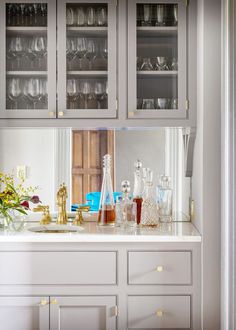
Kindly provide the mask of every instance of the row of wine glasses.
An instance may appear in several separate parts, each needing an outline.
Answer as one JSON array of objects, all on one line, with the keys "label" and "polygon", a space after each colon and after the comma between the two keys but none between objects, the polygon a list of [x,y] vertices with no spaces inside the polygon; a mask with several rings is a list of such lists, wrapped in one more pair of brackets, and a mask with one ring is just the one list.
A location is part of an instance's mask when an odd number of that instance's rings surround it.
[{"label": "row of wine glasses", "polygon": [[80,6],[78,7],[67,7],[66,12],[66,20],[67,26],[87,26],[91,27],[96,26],[107,26],[107,8],[103,6],[104,7],[99,7],[97,8],[84,6]]},{"label": "row of wine glasses", "polygon": [[107,70],[108,47],[107,43],[107,39],[99,38],[93,39],[87,38],[83,38],[77,37],[79,38],[67,38],[67,42],[66,46],[68,70]]},{"label": "row of wine glasses", "polygon": [[149,4],[146,4],[142,5],[138,5],[137,8],[137,25],[140,26],[176,26],[178,23],[178,8],[176,4],[175,5],[171,4],[159,4],[153,5]]},{"label": "row of wine glasses", "polygon": [[42,36],[36,36],[34,37],[28,37],[30,38],[22,37],[14,37],[8,38],[7,45],[7,70],[46,70],[47,62],[46,58],[47,52],[47,38]]},{"label": "row of wine glasses", "polygon": [[178,99],[176,98],[165,98],[161,97],[161,98],[152,99],[150,98],[144,99],[138,98],[137,101],[137,109],[143,109],[152,110],[159,109],[157,110],[172,109],[178,109]]},{"label": "row of wine glasses", "polygon": [[161,56],[158,56],[154,58],[145,58],[137,57],[137,70],[140,71],[153,71],[155,70],[160,71],[171,70],[175,71],[178,70],[178,62],[176,57],[174,57],[170,58]]},{"label": "row of wine glasses", "polygon": [[46,109],[48,104],[48,94],[47,81],[46,79],[38,78],[20,79],[22,78],[12,78],[7,81],[7,109]]},{"label": "row of wine glasses", "polygon": [[103,81],[97,81],[93,82],[93,81],[84,80],[68,79],[67,82],[67,108],[70,109],[107,109],[108,105],[107,106],[108,96],[108,86],[107,82]]},{"label": "row of wine glasses", "polygon": [[6,9],[6,20],[7,26],[46,26],[47,24],[47,4],[45,3],[37,3],[33,4],[29,3],[16,3],[12,4],[7,4]]}]

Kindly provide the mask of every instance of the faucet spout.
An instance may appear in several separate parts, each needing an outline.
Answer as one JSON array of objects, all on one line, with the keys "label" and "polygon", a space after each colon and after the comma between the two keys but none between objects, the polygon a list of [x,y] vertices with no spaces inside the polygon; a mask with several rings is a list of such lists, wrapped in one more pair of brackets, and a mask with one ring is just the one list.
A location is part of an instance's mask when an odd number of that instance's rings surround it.
[{"label": "faucet spout", "polygon": [[58,211],[57,224],[67,224],[68,220],[66,209],[66,200],[68,196],[67,189],[66,185],[63,183],[60,187],[57,193],[57,201]]}]

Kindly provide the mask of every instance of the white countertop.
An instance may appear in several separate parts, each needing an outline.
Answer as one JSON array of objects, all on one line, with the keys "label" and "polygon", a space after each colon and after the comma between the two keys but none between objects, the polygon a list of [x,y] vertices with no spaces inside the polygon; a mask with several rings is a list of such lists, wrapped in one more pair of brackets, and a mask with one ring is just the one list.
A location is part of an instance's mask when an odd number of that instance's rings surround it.
[{"label": "white countertop", "polygon": [[35,233],[27,230],[28,227],[36,224],[34,223],[29,224],[21,231],[16,231],[0,230],[0,243],[11,243],[15,242],[30,243],[47,243],[54,242],[58,243],[75,242],[81,243],[88,242],[120,242],[118,243],[127,242],[166,242],[201,242],[201,236],[195,227],[189,222],[175,222],[168,224],[162,224],[157,228],[147,228],[149,227],[135,228],[105,227],[99,226],[95,223],[89,222],[91,223],[84,223],[82,227],[85,230],[74,233]]}]

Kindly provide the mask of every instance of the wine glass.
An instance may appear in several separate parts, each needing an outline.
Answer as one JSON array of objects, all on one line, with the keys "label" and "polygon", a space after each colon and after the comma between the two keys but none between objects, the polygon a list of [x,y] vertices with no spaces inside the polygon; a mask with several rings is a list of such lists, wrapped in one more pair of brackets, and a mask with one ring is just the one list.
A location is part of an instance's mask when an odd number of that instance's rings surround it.
[{"label": "wine glass", "polygon": [[19,37],[13,37],[15,38],[11,38],[9,45],[9,51],[8,49],[9,56],[16,59],[16,68],[18,71],[21,67],[21,60],[23,56],[25,53],[25,45],[23,42],[23,38]]},{"label": "wine glass", "polygon": [[47,90],[48,90],[47,87],[47,79],[40,79],[40,100],[42,104],[42,107],[43,109],[47,108],[48,93]]},{"label": "wine glass", "polygon": [[19,78],[13,78],[9,81],[8,86],[8,97],[10,100],[12,104],[11,110],[12,109],[17,109],[18,107],[18,106],[17,102],[21,95],[21,91],[20,80]]},{"label": "wine glass", "polygon": [[106,8],[102,7],[101,7],[97,9],[97,25],[100,26],[107,26],[107,13]]},{"label": "wine glass", "polygon": [[167,58],[162,56],[158,56],[157,58],[156,56],[156,69],[162,71],[168,69],[167,64]]},{"label": "wine glass", "polygon": [[82,67],[82,59],[83,59],[86,52],[86,42],[85,38],[77,38],[76,43],[76,49],[75,56],[77,56],[79,61],[79,68],[80,70],[84,69]]},{"label": "wine glass", "polygon": [[82,94],[84,101],[84,108],[87,109],[88,109],[88,107],[89,95],[90,95],[92,91],[91,84],[87,81],[82,81],[80,85],[80,90]]},{"label": "wine glass", "polygon": [[163,4],[157,4],[156,7],[156,25],[159,26],[164,26],[165,24],[164,18],[165,12],[165,8]]},{"label": "wine glass", "polygon": [[87,25],[90,26],[95,26],[96,22],[95,9],[92,7],[88,7],[87,12]]},{"label": "wine glass", "polygon": [[30,78],[28,82],[26,87],[27,89],[27,95],[30,101],[32,101],[33,105],[33,109],[36,109],[36,105],[40,98],[40,82],[38,78]]},{"label": "wine glass", "polygon": [[173,7],[173,18],[174,16],[173,24],[176,26],[178,23],[178,7],[179,6],[175,5]]},{"label": "wine glass", "polygon": [[105,89],[104,84],[101,82],[95,82],[94,90],[95,96],[96,94],[97,105],[98,109],[101,109],[102,108],[101,103]]},{"label": "wine glass", "polygon": [[78,93],[77,82],[75,79],[68,79],[67,82],[67,95],[69,106],[68,108],[71,109],[75,109],[76,107],[76,101],[78,97]]},{"label": "wine glass", "polygon": [[88,59],[89,63],[89,70],[92,70],[92,62],[95,57],[96,53],[95,44],[93,40],[91,39],[87,39],[86,48],[86,52],[85,57]]},{"label": "wine glass", "polygon": [[46,3],[42,3],[40,4],[41,16],[41,24],[42,26],[46,26],[47,24],[47,5]]},{"label": "wine glass", "polygon": [[77,49],[76,48],[76,43],[74,38],[67,38],[66,45],[66,51],[68,63],[68,69],[71,70],[72,68],[73,59],[74,59]]},{"label": "wine glass", "polygon": [[73,26],[75,22],[75,13],[72,7],[68,7],[66,10],[66,22],[67,26]]},{"label": "wine glass", "polygon": [[151,25],[151,21],[152,17],[151,18],[152,13],[151,9],[152,9],[151,5],[147,4],[148,5],[143,5],[143,15],[142,24],[141,22],[142,26],[149,26]]},{"label": "wine glass", "polygon": [[84,10],[84,8],[82,7],[78,7],[76,11],[77,17],[77,21],[76,19],[77,26],[84,26],[86,22],[86,16]]},{"label": "wine glass", "polygon": [[32,47],[30,47],[33,54],[38,61],[38,65],[35,66],[39,69],[42,69],[42,60],[45,56],[47,52],[47,45],[46,38],[44,37],[35,37],[32,39],[31,46]]}]

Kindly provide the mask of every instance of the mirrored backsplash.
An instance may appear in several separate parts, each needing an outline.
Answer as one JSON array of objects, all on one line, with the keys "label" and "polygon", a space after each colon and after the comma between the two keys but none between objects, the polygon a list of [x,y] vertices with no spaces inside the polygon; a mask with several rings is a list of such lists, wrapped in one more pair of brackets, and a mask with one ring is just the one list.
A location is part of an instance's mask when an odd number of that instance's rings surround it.
[{"label": "mirrored backsplash", "polygon": [[177,220],[183,221],[188,220],[190,191],[190,178],[185,178],[184,161],[184,152],[183,139],[184,129],[178,128],[161,128],[153,130],[90,130],[50,129],[0,129],[0,171],[17,174],[21,165],[26,171],[25,184],[39,187],[38,193],[43,204],[49,205],[52,211],[56,210],[56,192],[60,183],[65,182],[69,190],[68,211],[74,204],[83,204],[87,202],[87,197],[90,192],[100,192],[103,174],[102,163],[102,157],[107,153],[111,154],[113,163],[112,174],[113,187],[115,192],[121,192],[121,181],[126,180],[130,181],[132,194],[134,183],[134,164],[139,158],[144,168],[150,168],[153,172],[153,184],[156,189],[159,182],[160,175],[168,175],[171,179],[171,186],[173,190],[173,210]]}]

